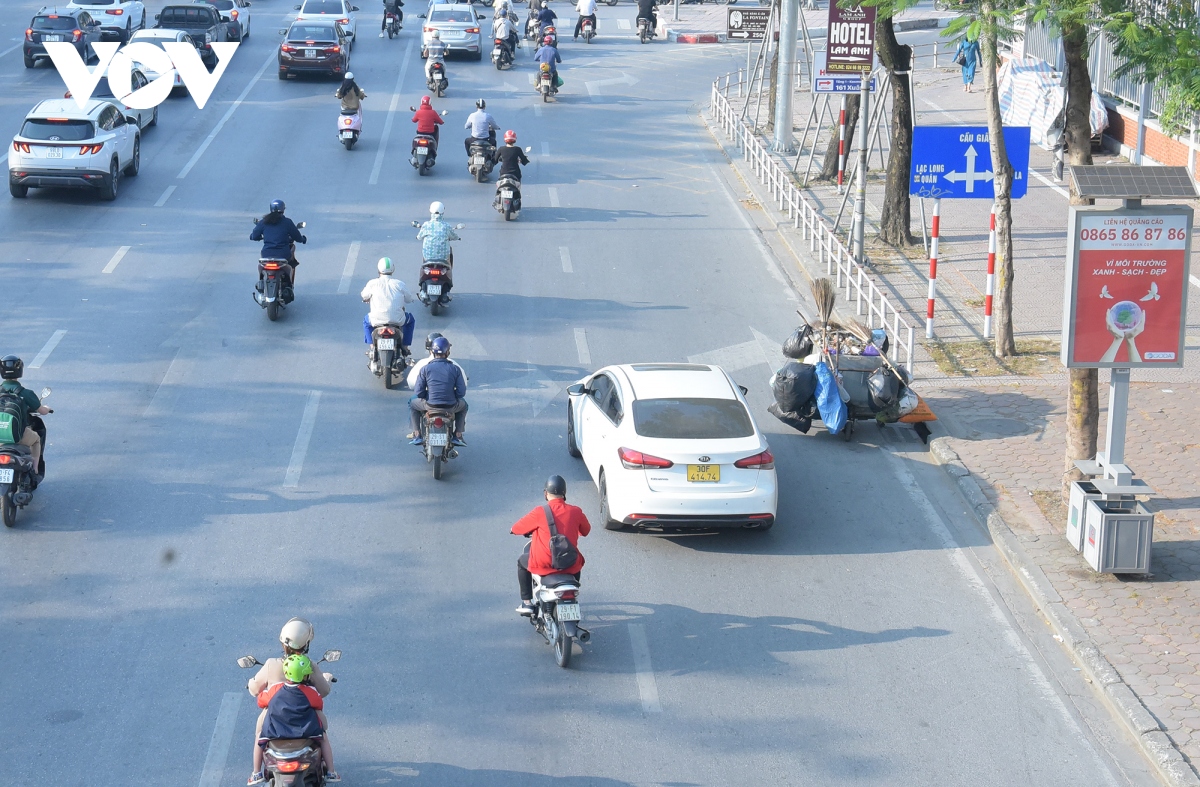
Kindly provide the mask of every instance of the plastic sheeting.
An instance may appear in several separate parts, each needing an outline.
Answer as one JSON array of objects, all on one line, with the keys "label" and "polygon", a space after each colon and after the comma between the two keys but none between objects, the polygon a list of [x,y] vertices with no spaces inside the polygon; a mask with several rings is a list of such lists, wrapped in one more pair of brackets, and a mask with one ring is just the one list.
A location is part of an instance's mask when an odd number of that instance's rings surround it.
[{"label": "plastic sheeting", "polygon": [[822,361],[815,365],[817,380],[817,388],[816,395],[818,410],[822,420],[830,434],[838,434],[845,425],[848,417],[848,411],[846,405],[841,399],[836,381],[826,362]]},{"label": "plastic sheeting", "polygon": [[[1062,130],[1062,117],[1066,99],[1066,91],[1062,73],[1055,71],[1050,64],[1036,57],[1027,56],[1008,60],[999,68],[997,76],[1001,117],[1006,126],[1031,126],[1031,142],[1049,150],[1053,148]],[[1098,93],[1093,90],[1090,107],[1091,132],[1093,137],[1102,133],[1108,126],[1107,110]]]}]

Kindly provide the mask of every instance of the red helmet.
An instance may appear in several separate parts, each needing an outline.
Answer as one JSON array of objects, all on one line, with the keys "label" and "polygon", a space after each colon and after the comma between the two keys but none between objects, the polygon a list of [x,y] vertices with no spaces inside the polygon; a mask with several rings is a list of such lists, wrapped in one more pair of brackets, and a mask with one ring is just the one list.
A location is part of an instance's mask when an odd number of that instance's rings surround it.
[{"label": "red helmet", "polygon": [[547,35],[542,42],[546,45],[550,45],[553,41],[553,37]]},{"label": "red helmet", "polygon": [[504,140],[506,144],[512,144],[516,142],[517,136],[514,130],[507,130],[504,135]]},{"label": "red helmet", "polygon": [[421,100],[421,106],[426,107],[431,106],[431,100],[429,96],[423,96]]}]

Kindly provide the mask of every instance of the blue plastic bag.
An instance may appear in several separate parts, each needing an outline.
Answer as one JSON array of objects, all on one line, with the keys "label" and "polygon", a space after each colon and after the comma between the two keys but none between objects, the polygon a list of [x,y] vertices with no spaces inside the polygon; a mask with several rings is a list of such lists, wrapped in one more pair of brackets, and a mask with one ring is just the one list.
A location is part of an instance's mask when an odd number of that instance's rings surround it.
[{"label": "blue plastic bag", "polygon": [[840,397],[838,387],[831,371],[825,361],[820,361],[815,366],[817,381],[816,394],[817,406],[822,420],[830,434],[838,434],[845,425],[848,417],[848,412],[845,404]]}]

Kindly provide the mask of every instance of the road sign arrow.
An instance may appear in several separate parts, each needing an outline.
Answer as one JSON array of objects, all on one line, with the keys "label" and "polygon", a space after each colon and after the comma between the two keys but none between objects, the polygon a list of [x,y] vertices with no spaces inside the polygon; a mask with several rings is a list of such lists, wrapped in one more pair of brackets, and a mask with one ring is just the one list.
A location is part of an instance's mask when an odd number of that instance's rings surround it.
[{"label": "road sign arrow", "polygon": [[982,172],[976,172],[976,162],[978,154],[973,144],[965,152],[966,163],[965,172],[952,171],[942,176],[948,181],[965,183],[965,191],[970,194],[975,191],[975,182],[988,182],[993,180],[994,174],[990,170]]}]

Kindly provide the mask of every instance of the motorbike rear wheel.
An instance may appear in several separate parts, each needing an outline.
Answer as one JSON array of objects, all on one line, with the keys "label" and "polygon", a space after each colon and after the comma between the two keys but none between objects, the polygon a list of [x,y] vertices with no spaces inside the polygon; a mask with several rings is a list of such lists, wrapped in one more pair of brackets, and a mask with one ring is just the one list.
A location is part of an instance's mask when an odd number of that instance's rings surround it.
[{"label": "motorbike rear wheel", "polygon": [[433,455],[432,461],[433,467],[433,476],[435,480],[439,480],[442,478],[443,470],[443,462],[441,454],[439,453]]},{"label": "motorbike rear wheel", "polygon": [[477,182],[482,183],[486,182],[486,173],[482,166],[476,170],[475,177]]},{"label": "motorbike rear wheel", "polygon": [[424,163],[420,164],[418,171],[420,176],[425,176],[428,174],[429,166],[427,159]]},{"label": "motorbike rear wheel", "polygon": [[274,301],[267,304],[266,308],[268,319],[273,322],[277,320],[279,315],[279,306],[278,301]]},{"label": "motorbike rear wheel", "polygon": [[564,669],[569,667],[571,660],[573,639],[566,631],[566,627],[556,620],[553,623],[556,635],[553,642],[554,654],[557,665]]},{"label": "motorbike rear wheel", "polygon": [[505,222],[512,220],[512,214],[511,207],[506,207],[503,212]]},{"label": "motorbike rear wheel", "polygon": [[379,352],[379,362],[382,369],[385,389],[390,390],[394,387],[392,363],[394,362],[394,351],[385,350]]},{"label": "motorbike rear wheel", "polygon": [[354,145],[355,140],[352,138],[344,138],[343,143],[346,150],[351,150]]},{"label": "motorbike rear wheel", "polygon": [[17,508],[12,500],[11,491],[7,490],[0,497],[0,509],[2,509],[2,517],[5,526],[10,528],[15,526]]},{"label": "motorbike rear wheel", "polygon": [[431,300],[430,305],[431,315],[436,316],[441,313],[443,308],[439,298]]}]

